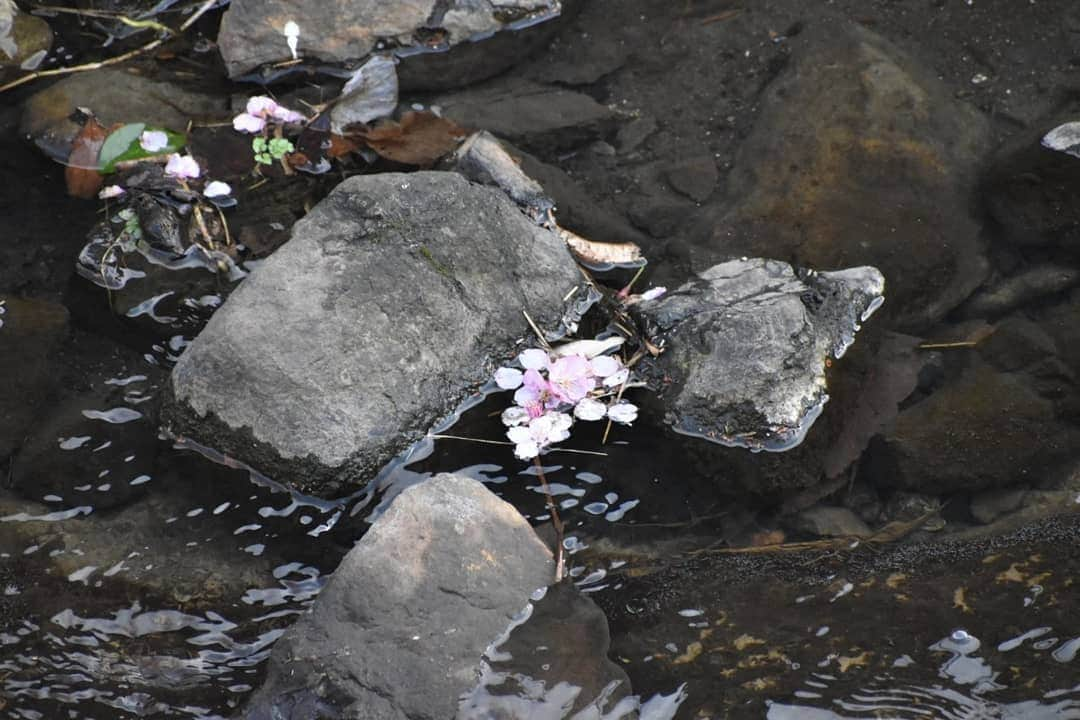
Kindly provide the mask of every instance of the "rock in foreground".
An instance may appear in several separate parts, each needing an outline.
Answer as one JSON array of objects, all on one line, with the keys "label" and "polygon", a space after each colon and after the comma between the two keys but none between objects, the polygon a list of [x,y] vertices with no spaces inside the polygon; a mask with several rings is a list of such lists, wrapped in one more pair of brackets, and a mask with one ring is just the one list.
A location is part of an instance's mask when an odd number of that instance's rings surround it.
[{"label": "rock in foreground", "polygon": [[733,260],[715,266],[660,300],[644,303],[640,312],[651,334],[665,342],[667,350],[655,361],[655,370],[662,379],[667,420],[677,431],[721,443],[759,449],[782,450],[799,443],[825,402],[825,371],[827,358],[843,355],[859,326],[880,303],[885,281],[875,268],[863,267],[834,272],[807,272],[798,278],[792,266],[776,260]]},{"label": "rock in foreground", "polygon": [[248,720],[306,720],[314,716],[383,719],[453,718],[460,696],[476,684],[484,650],[527,604],[531,593],[551,581],[554,570],[551,554],[514,507],[499,499],[477,481],[447,473],[405,490],[347,556],[317,600],[310,615],[304,616],[279,640],[270,659],[267,683],[252,701],[244,717]]},{"label": "rock in foreground", "polygon": [[530,222],[500,190],[474,185],[453,173],[426,172],[355,177],[345,181],[294,227],[292,238],[243,283],[180,358],[171,378],[172,399],[164,413],[165,427],[224,451],[308,492],[326,495],[368,477],[457,406],[470,390],[487,381],[496,364],[513,353],[514,343],[528,331],[523,310],[544,328],[559,325],[565,298],[581,277],[563,242],[553,233]]}]

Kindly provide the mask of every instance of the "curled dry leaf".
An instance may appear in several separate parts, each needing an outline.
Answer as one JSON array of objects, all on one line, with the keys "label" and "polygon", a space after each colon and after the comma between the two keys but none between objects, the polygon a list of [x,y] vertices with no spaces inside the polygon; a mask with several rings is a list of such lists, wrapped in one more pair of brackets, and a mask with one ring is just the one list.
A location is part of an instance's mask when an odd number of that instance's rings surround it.
[{"label": "curled dry leaf", "polygon": [[617,243],[596,242],[588,240],[564,228],[559,228],[559,234],[567,244],[572,253],[579,262],[593,269],[610,269],[614,267],[639,267],[647,263],[639,246],[631,242]]},{"label": "curled dry leaf", "polygon": [[403,115],[400,123],[386,123],[360,135],[368,146],[382,157],[399,163],[424,167],[431,166],[442,157],[455,149],[462,138],[466,136],[466,131],[451,121],[427,111],[418,112],[410,111]]},{"label": "curled dry leaf", "polygon": [[103,177],[98,170],[99,156],[100,149],[109,131],[91,115],[73,141],[65,170],[65,180],[69,196],[87,199],[94,198],[103,185]]}]

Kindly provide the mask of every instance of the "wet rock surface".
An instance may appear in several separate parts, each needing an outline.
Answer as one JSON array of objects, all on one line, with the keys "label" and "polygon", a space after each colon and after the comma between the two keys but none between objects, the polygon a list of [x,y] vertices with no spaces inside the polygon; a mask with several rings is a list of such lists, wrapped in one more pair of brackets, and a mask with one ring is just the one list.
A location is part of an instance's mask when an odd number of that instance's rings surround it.
[{"label": "wet rock surface", "polygon": [[[473,389],[485,382],[496,363],[512,354],[515,341],[527,330],[522,310],[543,327],[558,328],[563,312],[563,299],[581,277],[562,242],[554,233],[532,224],[500,190],[477,186],[450,172],[361,176],[344,182],[293,229],[292,239],[241,285],[181,358],[171,377],[172,402],[165,412],[165,425],[176,433],[189,434],[298,486],[326,495],[367,478],[450,411]],[[305,337],[300,343],[281,334],[301,327]]]},{"label": "wet rock surface", "polygon": [[950,96],[947,88],[896,47],[867,30],[851,25],[805,40],[806,46],[764,93],[759,123],[738,152],[734,169],[727,179],[730,202],[723,204],[708,235],[701,239],[696,267],[705,267],[723,256],[758,255],[787,258],[799,265],[827,269],[864,264],[877,266],[890,282],[890,301],[885,317],[899,329],[921,329],[940,319],[980,284],[988,269],[980,248],[979,227],[969,209],[968,188],[989,139],[986,119]]},{"label": "wet rock surface", "polygon": [[233,4],[223,18],[219,42],[229,75],[235,77],[255,69],[260,65],[289,59],[291,55],[283,34],[284,25],[291,20],[300,26],[298,49],[300,55],[328,62],[342,62],[361,59],[374,50],[392,46],[424,46],[430,39],[433,45],[455,45],[493,33],[531,17],[554,17],[559,4],[543,0],[454,1],[447,3],[425,0],[389,4],[372,0],[349,2],[335,0],[330,2],[285,0],[242,0]]},{"label": "wet rock surface", "polygon": [[656,373],[663,377],[662,397],[668,414],[665,419],[679,432],[734,446],[773,449],[789,448],[800,441],[819,412],[825,396],[825,365],[828,358],[841,356],[853,340],[856,328],[880,301],[884,281],[876,269],[865,267],[829,273],[805,273],[799,278],[787,263],[759,259],[730,261],[715,266],[659,300],[641,304],[640,313],[650,334],[668,343],[666,350],[656,361]]},{"label": "wet rock surface", "polygon": [[894,427],[884,435],[879,454],[871,455],[879,480],[898,487],[936,493],[1010,486],[1053,476],[1075,451],[1080,434],[1076,427],[1059,423],[1053,401],[1040,395],[1023,375],[999,373],[983,362],[974,361],[956,379],[901,413]]},{"label": "wet rock surface", "polygon": [[53,34],[46,20],[19,11],[12,0],[1,0],[0,5],[0,68],[25,66],[31,70],[38,65],[52,45]]},{"label": "wet rock surface", "polygon": [[308,719],[319,704],[346,717],[391,718],[445,718],[454,716],[458,697],[475,685],[485,647],[503,632],[514,616],[526,607],[531,593],[550,582],[555,568],[549,551],[514,507],[498,499],[478,481],[455,475],[444,474],[404,490],[343,561],[309,615],[302,617],[278,642],[271,657],[267,682],[244,711],[245,720]]}]

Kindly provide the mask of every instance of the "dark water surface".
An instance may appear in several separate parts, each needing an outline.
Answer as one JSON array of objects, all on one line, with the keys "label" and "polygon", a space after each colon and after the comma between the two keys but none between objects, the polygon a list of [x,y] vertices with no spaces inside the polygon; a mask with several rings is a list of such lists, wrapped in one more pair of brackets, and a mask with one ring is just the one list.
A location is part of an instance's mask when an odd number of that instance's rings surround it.
[{"label": "dark water surface", "polygon": [[[19,379],[39,357],[4,337],[28,311],[14,299],[30,294],[70,317],[42,371],[60,378],[58,391],[24,398],[29,386],[4,384],[3,411],[36,403],[25,421],[49,451],[33,455],[48,471],[39,488],[16,484],[25,448],[8,460],[0,499],[0,717],[27,720],[229,716],[261,682],[263,664],[277,638],[311,603],[380,504],[404,485],[441,471],[458,471],[484,481],[547,534],[549,521],[536,472],[504,447],[448,439],[436,441],[422,460],[389,474],[380,497],[363,491],[332,501],[303,496],[207,450],[158,436],[152,418],[168,369],[195,332],[148,332],[114,318],[104,294],[72,273],[73,262],[97,216],[97,204],[65,198],[62,171],[14,134],[9,113],[0,142],[0,294],[0,371]],[[959,493],[945,505],[942,532],[917,525],[899,537],[821,542],[788,525],[770,499],[750,499],[710,453],[642,418],[632,430],[619,428],[602,447],[599,428],[580,428],[566,446],[607,453],[603,456],[551,452],[543,463],[566,527],[571,582],[605,612],[611,633],[610,658],[628,673],[635,693],[648,700],[641,717],[812,719],[1080,719],[1080,483],[1058,487],[1057,501],[1015,522],[976,528]],[[471,409],[447,432],[467,438],[502,438],[498,415],[508,398],[494,394]],[[523,693],[520,706],[537,718],[562,718],[556,707]],[[527,676],[545,663],[540,648],[513,658]],[[764,546],[778,538],[809,544],[782,549]],[[4,246],[16,227],[23,247]]]}]

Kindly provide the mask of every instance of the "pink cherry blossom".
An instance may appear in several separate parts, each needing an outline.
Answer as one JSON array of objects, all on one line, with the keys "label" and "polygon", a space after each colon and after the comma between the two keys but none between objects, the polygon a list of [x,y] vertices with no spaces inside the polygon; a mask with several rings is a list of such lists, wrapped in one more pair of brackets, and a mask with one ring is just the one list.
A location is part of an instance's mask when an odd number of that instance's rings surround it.
[{"label": "pink cherry blossom", "polygon": [[306,116],[302,114],[279,105],[271,112],[271,116],[275,119],[283,123],[299,123],[307,120]]},{"label": "pink cherry blossom", "polygon": [[506,409],[501,415],[501,420],[505,426],[512,427],[528,423],[531,418],[527,409],[520,406],[515,405]]},{"label": "pink cherry blossom", "polygon": [[538,370],[544,369],[548,366],[549,360],[547,352],[541,349],[533,349],[525,349],[519,356],[519,362],[525,369]]},{"label": "pink cherry blossom", "polygon": [[191,179],[199,177],[200,169],[198,164],[193,157],[189,155],[184,156],[174,153],[169,156],[165,169],[165,173],[179,179]]},{"label": "pink cherry blossom", "polygon": [[554,406],[550,385],[537,370],[531,369],[525,372],[523,376],[523,385],[515,392],[514,399],[515,403],[528,411],[531,417],[536,418],[543,414],[544,410]]},{"label": "pink cherry blossom", "polygon": [[253,116],[260,117],[267,117],[272,115],[279,106],[276,101],[267,96],[253,96],[246,102],[246,113]]},{"label": "pink cherry blossom", "polygon": [[551,394],[560,401],[570,404],[575,404],[587,395],[595,386],[595,381],[592,376],[589,363],[584,357],[577,355],[571,355],[556,360],[549,368],[549,386]]},{"label": "pink cherry blossom", "polygon": [[617,387],[625,383],[629,377],[629,371],[627,368],[623,368],[604,378],[602,382],[605,387]]},{"label": "pink cherry blossom", "polygon": [[242,113],[234,117],[233,122],[234,129],[239,132],[253,133],[258,133],[262,131],[266,125],[266,121],[260,117],[255,116],[247,113]]},{"label": "pink cherry blossom", "polygon": [[522,384],[523,380],[523,373],[515,368],[501,367],[496,370],[494,375],[494,379],[498,387],[504,390],[510,390],[519,388]]},{"label": "pink cherry blossom", "polygon": [[149,131],[145,131],[141,133],[139,143],[142,149],[148,152],[158,152],[164,149],[168,146],[168,135],[163,131],[158,131],[153,130]]}]

